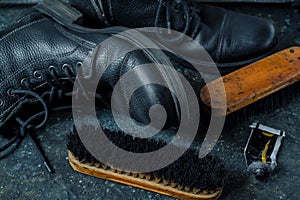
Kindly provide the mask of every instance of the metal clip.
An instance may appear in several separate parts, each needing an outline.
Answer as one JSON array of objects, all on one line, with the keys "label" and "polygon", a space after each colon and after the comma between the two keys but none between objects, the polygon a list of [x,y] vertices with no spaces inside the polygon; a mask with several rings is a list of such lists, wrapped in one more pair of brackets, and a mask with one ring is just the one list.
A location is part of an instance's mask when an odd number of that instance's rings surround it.
[{"label": "metal clip", "polygon": [[251,129],[251,133],[245,148],[244,151],[244,155],[248,169],[250,172],[254,173],[257,179],[264,179],[277,167],[277,163],[276,158],[282,142],[282,140],[285,136],[285,131],[279,130],[257,123],[253,123],[250,127]]}]

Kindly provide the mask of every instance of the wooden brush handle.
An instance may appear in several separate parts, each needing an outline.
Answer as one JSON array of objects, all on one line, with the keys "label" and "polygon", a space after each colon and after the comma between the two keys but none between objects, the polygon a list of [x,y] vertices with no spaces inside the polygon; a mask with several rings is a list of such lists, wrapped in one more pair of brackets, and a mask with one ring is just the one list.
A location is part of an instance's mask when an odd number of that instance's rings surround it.
[{"label": "wooden brush handle", "polygon": [[[256,62],[229,74],[208,84],[201,90],[200,95],[202,102],[208,107],[215,109],[220,110],[219,115],[227,115],[247,106],[263,98],[297,82],[300,78],[300,47],[291,47]],[[224,95],[222,92],[223,84],[224,83],[225,88],[226,102],[226,106],[223,101]]]},{"label": "wooden brush handle", "polygon": [[183,199],[188,199],[209,200],[218,199],[222,192],[222,188],[218,188],[215,192],[208,194],[203,193],[195,194],[189,192],[185,192],[172,187],[163,185],[152,180],[143,179],[138,177],[131,176],[124,174],[116,173],[109,169],[104,169],[94,166],[82,163],[76,159],[70,151],[68,153],[69,162],[73,169],[84,174],[96,177],[103,179],[108,180],[127,185],[147,190],[176,198]]}]

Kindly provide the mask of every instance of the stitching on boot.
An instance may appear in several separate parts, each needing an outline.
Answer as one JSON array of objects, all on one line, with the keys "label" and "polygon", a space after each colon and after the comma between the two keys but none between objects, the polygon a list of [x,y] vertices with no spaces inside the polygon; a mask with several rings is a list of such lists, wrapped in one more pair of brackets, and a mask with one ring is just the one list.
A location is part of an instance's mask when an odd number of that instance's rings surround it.
[{"label": "stitching on boot", "polygon": [[11,32],[10,32],[2,37],[1,39],[0,37],[0,41],[8,37],[12,34],[20,30],[29,26],[40,22],[44,20],[46,20],[46,18],[42,19],[40,19],[40,20],[29,23],[20,27],[16,29]]},{"label": "stitching on boot", "polygon": [[65,30],[61,25],[56,23],[55,25],[54,25],[57,30],[63,35],[69,39],[87,48],[92,49],[90,48],[95,48],[97,44],[92,42],[87,41],[84,39],[74,35]]}]

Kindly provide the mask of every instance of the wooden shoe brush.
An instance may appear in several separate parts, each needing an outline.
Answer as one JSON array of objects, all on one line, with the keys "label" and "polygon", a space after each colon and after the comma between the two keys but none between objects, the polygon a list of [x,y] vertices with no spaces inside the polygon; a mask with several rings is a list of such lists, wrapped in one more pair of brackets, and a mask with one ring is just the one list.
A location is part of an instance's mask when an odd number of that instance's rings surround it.
[{"label": "wooden shoe brush", "polygon": [[299,94],[300,94],[300,87],[299,83],[300,77],[300,47],[291,47],[270,56],[224,76],[208,84],[201,90],[200,95],[202,103],[204,104],[206,109],[224,110],[224,103],[220,100],[225,96],[220,91],[220,82],[224,82],[226,97],[226,113],[217,112],[220,116],[225,114],[230,119],[236,118],[234,121],[250,116],[249,115],[271,110],[289,101]]},{"label": "wooden shoe brush", "polygon": [[[74,170],[92,176],[108,180],[143,189],[180,199],[217,199],[221,194],[224,182],[225,172],[223,163],[211,155],[210,154],[205,157],[200,159],[197,151],[191,148],[175,162],[164,168],[153,172],[145,173],[138,173],[125,171],[121,169],[115,169],[100,162],[86,149],[80,139],[75,127],[69,136],[68,145],[68,155],[70,164]],[[127,135],[120,131],[117,132],[104,129],[104,131],[107,136],[112,142],[126,150],[139,152],[145,150],[152,151],[167,144],[166,139],[140,139],[136,138],[133,140]],[[80,129],[87,132],[95,130],[93,126],[89,125],[83,125]],[[169,134],[164,131],[164,135]]]}]

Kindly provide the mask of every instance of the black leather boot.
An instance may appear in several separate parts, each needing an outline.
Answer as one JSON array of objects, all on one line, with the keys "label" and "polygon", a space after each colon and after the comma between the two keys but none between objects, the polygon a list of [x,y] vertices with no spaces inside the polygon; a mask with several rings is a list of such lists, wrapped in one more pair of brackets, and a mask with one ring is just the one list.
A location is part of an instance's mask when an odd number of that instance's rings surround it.
[{"label": "black leather boot", "polygon": [[[0,128],[15,119],[21,128],[20,134],[12,138],[8,143],[0,148],[0,152],[6,150],[12,143],[17,142],[28,132],[37,130],[45,125],[50,110],[64,108],[72,105],[71,96],[75,79],[78,72],[84,74],[81,82],[90,80],[90,76],[100,71],[108,63],[110,64],[101,79],[97,94],[106,98],[112,94],[113,87],[124,73],[140,65],[153,63],[151,52],[146,52],[142,50],[137,50],[124,54],[122,51],[137,47],[128,38],[118,38],[106,47],[99,44],[121,30],[113,28],[98,30],[90,30],[77,26],[71,23],[82,15],[78,11],[62,3],[51,4],[52,2],[37,5],[23,15],[11,26],[0,33],[0,86]],[[130,113],[134,119],[145,124],[149,123],[148,109],[154,104],[161,104],[166,110],[168,114],[167,125],[172,126],[177,124],[179,117],[176,102],[170,92],[155,85],[148,85],[137,91],[131,103]],[[135,75],[136,81],[142,83],[149,78],[150,74],[140,70]],[[96,59],[97,63],[90,68],[85,65],[85,60]],[[87,94],[92,91],[83,87],[81,91]],[[127,89],[124,85],[119,92],[123,93]],[[162,80],[169,78],[161,75]],[[96,58],[89,57],[94,54]]]},{"label": "black leather boot", "polygon": [[[135,28],[138,27],[164,27],[184,33],[200,43],[204,49],[206,49],[217,64],[220,70],[223,74],[234,70],[241,66],[248,64],[265,56],[273,50],[276,43],[274,26],[269,22],[263,19],[226,10],[222,8],[200,4],[195,5],[188,0],[126,0],[89,0],[85,1],[79,0],[69,0],[69,2],[84,14],[84,25],[93,27],[98,26],[123,26]],[[177,47],[186,51],[194,51],[187,43],[182,43]]]}]

